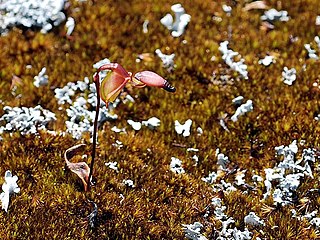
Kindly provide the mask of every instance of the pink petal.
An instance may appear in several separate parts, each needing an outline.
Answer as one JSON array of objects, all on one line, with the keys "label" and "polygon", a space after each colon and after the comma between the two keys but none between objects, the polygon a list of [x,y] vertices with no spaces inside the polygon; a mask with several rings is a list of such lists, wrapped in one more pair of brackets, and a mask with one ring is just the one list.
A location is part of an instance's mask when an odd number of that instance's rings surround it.
[{"label": "pink petal", "polygon": [[110,70],[115,72],[121,76],[125,78],[128,77],[130,77],[130,75],[120,64],[116,63],[109,63],[104,65],[99,68],[98,72],[105,70]]},{"label": "pink petal", "polygon": [[149,71],[143,71],[135,74],[135,78],[148,86],[155,87],[164,87],[165,82],[166,80],[159,75],[153,72]]},{"label": "pink petal", "polygon": [[148,86],[155,87],[160,87],[170,92],[175,92],[175,88],[171,85],[163,78],[159,75],[153,72],[149,71],[141,71],[143,72],[139,72],[134,75],[134,78]]}]

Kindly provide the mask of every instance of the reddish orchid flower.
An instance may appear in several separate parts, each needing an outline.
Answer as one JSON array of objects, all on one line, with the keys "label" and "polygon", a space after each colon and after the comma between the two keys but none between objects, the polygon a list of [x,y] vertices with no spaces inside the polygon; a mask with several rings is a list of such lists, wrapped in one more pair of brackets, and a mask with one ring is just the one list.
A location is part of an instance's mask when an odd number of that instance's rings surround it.
[{"label": "reddish orchid flower", "polygon": [[[139,88],[147,86],[163,88],[165,90],[169,92],[175,92],[176,90],[173,86],[169,84],[166,80],[157,74],[150,71],[146,71],[138,72],[134,75],[130,72],[126,71],[120,64],[116,63],[110,63],[104,65],[100,67],[93,77],[97,91],[97,98],[96,113],[94,122],[93,135],[92,153],[91,160],[90,169],[86,169],[82,171],[84,166],[82,164],[81,166],[75,165],[75,169],[74,171],[81,179],[86,181],[87,184],[84,183],[85,189],[90,188],[91,184],[90,184],[92,175],[96,151],[96,141],[98,120],[100,105],[100,96],[107,105],[107,107],[109,102],[113,102],[117,97],[126,84],[129,83],[133,86]],[[99,72],[100,72],[105,70],[110,70],[107,75],[102,81],[100,86],[100,81]],[[89,171],[89,176],[86,175]],[[83,176],[83,171],[85,174]]]},{"label": "reddish orchid flower", "polygon": [[175,92],[177,90],[173,86],[169,84],[166,80],[157,74],[153,72],[149,71],[144,71],[136,73],[133,77],[132,72],[127,72],[120,64],[116,63],[111,63],[103,65],[99,68],[97,72],[94,76],[94,81],[99,83],[99,72],[105,70],[111,70],[107,75],[101,82],[100,95],[103,100],[107,103],[109,102],[113,102],[127,83],[131,83],[132,86],[137,87],[142,87],[147,86],[163,88],[167,91],[171,92]]}]

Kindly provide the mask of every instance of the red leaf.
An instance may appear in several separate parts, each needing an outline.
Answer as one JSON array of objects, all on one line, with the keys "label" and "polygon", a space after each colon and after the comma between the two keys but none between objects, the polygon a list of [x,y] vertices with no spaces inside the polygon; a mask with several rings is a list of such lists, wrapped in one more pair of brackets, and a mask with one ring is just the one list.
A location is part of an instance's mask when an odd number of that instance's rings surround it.
[{"label": "red leaf", "polygon": [[90,170],[89,166],[84,162],[73,163],[69,161],[72,157],[76,155],[79,151],[83,151],[86,145],[84,144],[79,144],[74,146],[73,146],[66,150],[64,156],[67,168],[77,175],[82,181],[84,186],[84,190],[87,191],[88,189],[88,181]]}]

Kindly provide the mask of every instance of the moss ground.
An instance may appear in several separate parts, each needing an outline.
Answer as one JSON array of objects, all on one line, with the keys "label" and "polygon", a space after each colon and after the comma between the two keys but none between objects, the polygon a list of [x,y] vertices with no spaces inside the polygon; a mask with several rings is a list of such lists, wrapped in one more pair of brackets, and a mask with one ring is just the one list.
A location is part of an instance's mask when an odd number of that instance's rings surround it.
[{"label": "moss ground", "polygon": [[[215,151],[217,147],[231,159],[230,168],[247,169],[246,182],[251,185],[252,172],[264,176],[264,169],[275,166],[279,160],[275,155],[274,146],[287,145],[294,140],[305,140],[305,147],[319,147],[320,125],[313,117],[319,113],[319,89],[313,87],[313,83],[320,80],[319,60],[308,59],[304,44],[313,42],[313,38],[319,34],[320,26],[315,26],[315,20],[320,8],[320,2],[316,0],[294,1],[266,1],[268,6],[289,11],[289,22],[276,22],[273,30],[262,29],[260,17],[264,10],[242,11],[246,1],[180,0],[181,4],[192,17],[184,34],[179,38],[173,38],[159,20],[167,13],[174,2],[165,0],[155,1],[107,1],[93,0],[82,3],[72,0],[65,12],[76,20],[76,27],[70,39],[65,36],[66,29],[63,25],[44,35],[35,30],[12,29],[7,36],[0,37],[0,100],[0,115],[4,114],[3,105],[33,107],[38,105],[55,112],[58,119],[51,127],[55,130],[65,130],[66,115],[59,108],[52,89],[94,75],[92,64],[106,57],[133,72],[146,69],[156,72],[164,77],[178,89],[174,95],[158,89],[126,89],[130,94],[138,96],[134,104],[120,104],[114,111],[120,116],[115,125],[119,127],[127,126],[126,119],[143,120],[155,116],[161,119],[161,125],[155,132],[146,128],[136,132],[127,128],[128,134],[120,135],[111,131],[114,123],[106,123],[99,129],[99,146],[94,175],[97,182],[90,192],[84,192],[74,175],[65,173],[63,154],[67,148],[79,143],[70,136],[58,137],[42,132],[37,136],[23,136],[19,133],[3,134],[0,144],[0,177],[9,169],[19,177],[20,194],[12,195],[8,213],[0,211],[0,239],[185,239],[181,224],[189,224],[198,221],[204,225],[202,233],[210,239],[214,239],[216,229],[221,229],[221,223],[211,215],[204,217],[205,209],[216,195],[211,186],[200,179],[217,170]],[[231,193],[219,195],[227,208],[225,213],[235,219],[234,227],[244,230],[243,217],[253,210],[266,222],[263,228],[249,228],[254,238],[269,239],[317,239],[316,230],[306,221],[291,218],[290,208],[299,209],[298,213],[305,214],[305,206],[300,202],[284,207],[274,208],[271,201],[263,201],[264,185],[260,185],[253,190],[241,189]],[[224,63],[218,50],[219,42],[229,40],[229,47],[240,53],[248,66],[249,80],[242,79]],[[160,59],[155,56],[149,61],[136,62],[137,54],[154,52],[158,48],[167,54],[175,53],[175,71],[169,72],[163,67]],[[229,117],[236,111],[230,100],[240,95],[253,100],[254,110],[233,123]],[[316,165],[314,169],[314,179],[305,179],[297,192],[300,199],[306,197],[308,189],[319,188],[319,173]],[[184,121],[193,119],[192,134],[187,139],[174,132],[174,120]],[[297,69],[297,79],[292,86],[285,85],[280,78],[284,66],[293,67]],[[33,78],[45,65],[49,78],[49,85],[38,89],[33,84]],[[10,92],[12,73],[22,79],[21,98],[15,98]],[[182,160],[186,173],[179,175],[171,172],[169,167],[172,155]],[[90,229],[87,218],[94,206],[87,200],[92,200],[98,205],[98,222],[96,228]],[[258,60],[267,54],[275,55],[277,61],[268,68],[258,64]],[[191,153],[185,150],[189,147],[199,148],[199,162],[196,167]],[[312,196],[309,204],[313,211],[319,208],[320,196]],[[118,161],[119,173],[106,168],[104,162]],[[219,118],[227,112],[226,122],[230,132],[225,131],[219,124]],[[231,16],[227,16],[221,6],[225,3],[233,7]],[[123,179],[132,179],[136,187],[132,189],[123,185]],[[117,139],[123,142],[124,148],[117,149],[111,145]],[[149,19],[148,33],[142,33],[142,23]],[[226,84],[220,84],[221,75],[233,80]],[[226,175],[224,181],[233,182],[235,174]],[[205,132],[199,137],[196,132],[198,126]],[[84,136],[82,141],[89,143],[89,136]],[[213,16],[221,17],[222,21],[216,21]],[[25,68],[28,64],[33,65],[31,69]]]}]

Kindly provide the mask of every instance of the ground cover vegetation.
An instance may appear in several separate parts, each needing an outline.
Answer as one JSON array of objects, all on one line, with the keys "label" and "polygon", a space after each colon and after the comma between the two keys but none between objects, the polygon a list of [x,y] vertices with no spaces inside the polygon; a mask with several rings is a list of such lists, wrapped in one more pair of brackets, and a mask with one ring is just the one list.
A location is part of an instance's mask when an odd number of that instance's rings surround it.
[{"label": "ground cover vegetation", "polygon": [[[7,169],[18,178],[17,183],[20,189],[11,194],[8,209],[0,211],[0,239],[247,239],[318,239],[320,225],[319,154],[320,40],[320,2],[316,0],[294,1],[257,1],[261,5],[248,5],[252,1],[225,1],[183,0],[179,2],[190,17],[181,35],[175,36],[160,20],[168,13],[174,14],[170,7],[178,2],[170,1],[104,1],[96,0],[80,1],[70,0],[64,7],[65,16],[74,18],[76,28],[68,35],[66,25],[60,24],[44,35],[38,28],[14,27],[0,38],[0,127],[0,183],[4,184]],[[74,155],[70,161],[90,163],[92,128],[78,134],[82,121],[93,127],[93,118],[82,115],[72,119],[82,99],[95,99],[95,91],[89,85],[93,83],[94,64],[105,58],[120,64],[134,73],[143,70],[156,72],[175,86],[176,92],[172,94],[150,87],[138,89],[126,86],[114,104],[103,106],[105,117],[99,124],[98,140],[93,178],[94,185],[86,192],[81,180],[66,168],[64,154],[67,149],[78,144],[85,144],[82,152]],[[11,113],[7,106],[36,112],[44,117],[34,122],[35,117],[29,119],[36,131],[23,132],[23,127],[15,129],[4,116]],[[69,102],[59,103],[58,90],[78,81]],[[269,9],[288,11],[275,20],[262,18]],[[38,87],[33,83],[45,66],[48,83]],[[94,101],[85,100],[86,114],[95,113]],[[174,54],[173,62],[164,62],[158,51],[166,55]],[[156,124],[142,123],[153,117],[161,121]],[[270,55],[271,62],[261,60]]]}]

